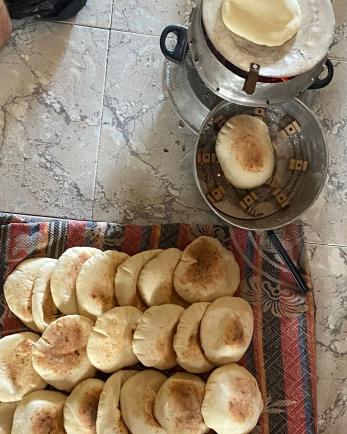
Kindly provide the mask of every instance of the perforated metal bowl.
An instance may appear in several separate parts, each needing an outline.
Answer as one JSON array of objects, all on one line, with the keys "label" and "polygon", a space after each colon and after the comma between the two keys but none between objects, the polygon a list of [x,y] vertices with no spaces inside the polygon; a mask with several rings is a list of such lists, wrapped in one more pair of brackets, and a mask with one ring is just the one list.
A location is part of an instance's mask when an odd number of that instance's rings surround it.
[{"label": "perforated metal bowl", "polygon": [[[195,151],[195,176],[198,187],[203,197],[211,209],[220,217],[228,223],[243,228],[253,230],[266,230],[278,228],[288,224],[297,219],[313,204],[321,191],[326,179],[328,163],[328,153],[326,141],[320,125],[312,111],[301,102],[296,99],[281,105],[264,108],[257,108],[237,105],[224,101],[215,107],[206,118],[200,130]],[[276,157],[276,163],[272,179],[266,184],[251,191],[236,189],[225,178],[215,154],[215,145],[218,132],[226,120],[240,114],[247,114],[261,117],[268,126]]]}]

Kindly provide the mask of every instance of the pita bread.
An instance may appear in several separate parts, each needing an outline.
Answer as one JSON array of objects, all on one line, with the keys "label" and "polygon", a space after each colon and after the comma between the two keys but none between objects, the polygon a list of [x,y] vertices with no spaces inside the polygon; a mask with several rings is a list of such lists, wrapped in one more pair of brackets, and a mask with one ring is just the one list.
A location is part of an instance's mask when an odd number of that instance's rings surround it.
[{"label": "pita bread", "polygon": [[54,302],[58,309],[65,315],[74,314],[78,313],[78,309],[76,293],[76,283],[77,277],[82,266],[89,258],[101,252],[99,249],[88,247],[73,247],[64,252],[59,259],[51,275],[51,291]]},{"label": "pita bread", "polygon": [[147,306],[151,306],[172,303],[174,294],[173,279],[173,273],[182,255],[182,251],[175,248],[171,248],[163,251],[145,264],[139,274],[137,284],[140,295]]},{"label": "pita bread", "polygon": [[225,249],[217,239],[205,236],[201,236],[192,242],[184,251],[181,259],[174,273],[174,286],[178,294],[184,299],[192,303],[202,301],[212,301],[220,297],[227,295],[233,295],[236,291],[240,282],[240,271],[239,266],[231,252]]},{"label": "pita bread", "polygon": [[301,13],[300,6],[297,0],[262,0],[261,5],[259,4],[259,0],[223,0],[222,7],[222,16],[225,26],[234,33],[256,44],[274,47],[282,45],[296,35],[300,28],[301,20]]},{"label": "pita bread", "polygon": [[87,316],[94,320],[99,316],[116,306],[115,293],[114,286],[116,270],[121,263],[128,258],[127,254],[114,251],[107,251],[98,253],[87,260],[82,266],[77,278],[76,285],[76,292],[79,312],[83,315]]},{"label": "pita bread", "polygon": [[176,355],[173,346],[173,340],[180,317],[184,309],[180,306],[169,304],[164,305],[149,307],[143,314],[134,333],[133,342],[133,351],[143,365],[160,369],[168,369],[173,368],[176,364]]},{"label": "pita bread", "polygon": [[60,392],[44,390],[31,393],[23,398],[21,402],[19,403],[14,415],[13,426],[11,434],[45,434],[49,433],[60,434],[65,434],[63,422],[63,410],[66,396]]},{"label": "pita bread", "polygon": [[77,384],[84,379],[95,376],[96,370],[89,361],[86,350],[88,339],[93,327],[93,323],[89,318],[78,315],[68,315],[60,318],[50,324],[36,344],[33,350],[33,366],[37,373],[51,385],[60,390],[70,391]]},{"label": "pita bread", "polygon": [[32,295],[33,285],[39,271],[45,263],[55,261],[50,258],[31,258],[20,263],[7,278],[4,285],[4,295],[9,309],[26,325],[31,329],[35,331],[39,331],[34,322],[32,314]]},{"label": "pita bread", "polygon": [[251,432],[256,425],[263,408],[263,401],[255,378],[244,368],[234,363],[220,367],[212,372],[207,382],[201,410],[206,425],[220,434],[246,434]]},{"label": "pita bread", "polygon": [[202,434],[206,433],[210,430],[204,423],[201,411],[201,406],[204,396],[205,384],[198,376],[180,372],[175,374],[165,381],[159,390],[156,396],[154,408],[154,413],[156,418],[167,434]]},{"label": "pita bread", "polygon": [[40,332],[43,332],[51,322],[55,320],[60,313],[54,304],[51,294],[50,287],[50,278],[52,271],[58,261],[53,259],[42,266],[38,273],[33,285],[32,298],[32,315],[36,326]]},{"label": "pita bread", "polygon": [[12,427],[14,414],[18,404],[18,402],[2,403],[0,401],[0,434],[11,434]]},{"label": "pita bread", "polygon": [[201,344],[206,357],[216,365],[223,365],[227,363],[239,361],[245,353],[251,341],[253,332],[253,311],[249,303],[242,298],[236,297],[222,297],[213,302],[207,309],[202,319],[200,329],[200,334]]},{"label": "pita bread", "polygon": [[177,357],[177,361],[182,368],[192,373],[201,373],[210,371],[213,367],[213,365],[205,356],[200,343],[200,323],[203,316],[210,303],[208,302],[199,302],[193,304],[182,313],[177,328],[173,344]]},{"label": "pita bread", "polygon": [[122,368],[130,366],[138,362],[137,358],[133,352],[132,345],[133,335],[136,328],[141,317],[142,313],[139,309],[131,306],[125,307],[114,308],[100,316],[97,320],[89,337],[87,348],[87,353],[90,361],[96,368],[104,372],[111,373],[116,371]]},{"label": "pita bread", "polygon": [[119,306],[133,306],[143,311],[146,309],[146,306],[140,297],[137,290],[137,284],[139,273],[146,263],[159,254],[163,250],[157,249],[155,250],[150,250],[139,253],[129,258],[118,267],[115,278],[115,294]]},{"label": "pita bread", "polygon": [[104,382],[98,379],[92,378],[94,379],[88,379],[83,381],[74,388],[70,395],[66,400],[64,408],[64,427],[67,434],[96,434],[96,422],[99,399],[104,385]]},{"label": "pita bread", "polygon": [[0,401],[5,402],[12,402],[19,401],[25,395],[33,391],[45,388],[46,383],[34,370],[32,362],[32,353],[35,342],[39,339],[39,335],[31,332],[24,332],[3,337],[0,341]]},{"label": "pita bread", "polygon": [[244,189],[252,189],[263,185],[271,176],[274,170],[275,162],[274,151],[268,127],[264,121],[254,116],[244,114],[230,118],[219,131],[216,142],[216,155],[226,178],[235,188]]},{"label": "pita bread", "polygon": [[110,376],[106,382],[101,393],[98,407],[96,425],[96,430],[98,434],[127,434],[128,430],[121,416],[121,413],[119,408],[120,404],[120,395],[122,384],[138,372],[135,370],[121,370]]},{"label": "pita bread", "polygon": [[120,399],[121,405],[121,412],[125,423],[132,434],[165,434],[165,430],[158,423],[154,415],[154,404],[156,395],[166,378],[161,372],[149,369],[138,373],[133,376],[125,382],[121,390],[121,395]]}]

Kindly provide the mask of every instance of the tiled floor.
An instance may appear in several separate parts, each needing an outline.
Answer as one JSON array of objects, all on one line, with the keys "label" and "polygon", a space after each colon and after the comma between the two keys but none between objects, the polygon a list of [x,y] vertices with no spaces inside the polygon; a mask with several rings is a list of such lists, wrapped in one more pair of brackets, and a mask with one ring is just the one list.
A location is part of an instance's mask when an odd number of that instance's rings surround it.
[{"label": "tiled floor", "polygon": [[[192,165],[195,136],[180,123],[163,91],[162,74],[164,61],[159,48],[159,36],[163,27],[169,24],[186,22],[192,4],[191,0],[162,1],[156,0],[89,0],[86,8],[69,23],[16,23],[12,41],[0,53],[0,210],[53,216],[142,223],[175,221],[208,223],[216,221],[204,204],[194,184]],[[313,108],[321,122],[329,143],[330,161],[328,180],[320,199],[304,218],[306,236],[316,290],[317,316],[320,434],[343,434],[347,423],[346,406],[346,364],[342,364],[342,357],[346,357],[347,265],[347,160],[346,152],[347,132],[347,0],[335,0],[334,5],[337,17],[336,42],[331,52],[336,68],[335,80],[329,87],[313,94]]]}]

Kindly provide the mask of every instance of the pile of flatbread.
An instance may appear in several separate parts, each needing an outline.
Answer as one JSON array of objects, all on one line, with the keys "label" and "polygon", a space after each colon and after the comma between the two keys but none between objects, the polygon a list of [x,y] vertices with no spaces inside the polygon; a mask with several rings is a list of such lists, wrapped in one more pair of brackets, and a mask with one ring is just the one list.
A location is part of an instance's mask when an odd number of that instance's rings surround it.
[{"label": "pile of flatbread", "polygon": [[[217,239],[202,236],[191,243],[183,252],[175,248],[150,250],[131,256],[115,251],[103,251],[89,247],[76,247],[66,250],[58,260],[49,258],[32,258],[20,263],[8,277],[4,286],[4,293],[9,309],[32,330],[3,337],[0,341],[0,433],[73,433],[194,434],[204,433],[212,429],[219,433],[248,433],[254,428],[263,409],[263,401],[255,378],[244,368],[237,363],[245,353],[251,341],[253,330],[253,311],[248,302],[234,295],[240,283],[239,265],[232,254]],[[200,377],[201,373],[210,373],[206,382]],[[172,368],[179,372],[169,375],[167,370]]]}]

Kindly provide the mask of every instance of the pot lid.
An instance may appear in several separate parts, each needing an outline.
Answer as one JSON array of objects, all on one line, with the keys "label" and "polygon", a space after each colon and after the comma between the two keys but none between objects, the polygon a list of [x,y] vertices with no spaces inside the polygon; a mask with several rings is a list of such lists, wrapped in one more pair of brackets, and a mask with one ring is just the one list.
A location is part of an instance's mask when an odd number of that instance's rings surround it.
[{"label": "pot lid", "polygon": [[280,47],[269,47],[255,44],[231,32],[224,24],[221,11],[223,0],[202,0],[202,20],[208,38],[219,53],[230,62],[244,71],[248,71],[251,63],[260,65],[260,72],[262,76],[275,78],[296,76],[304,73],[315,67],[326,56],[333,41],[335,21],[334,13],[330,0],[298,0],[302,14],[302,20],[300,29],[297,35]]}]

